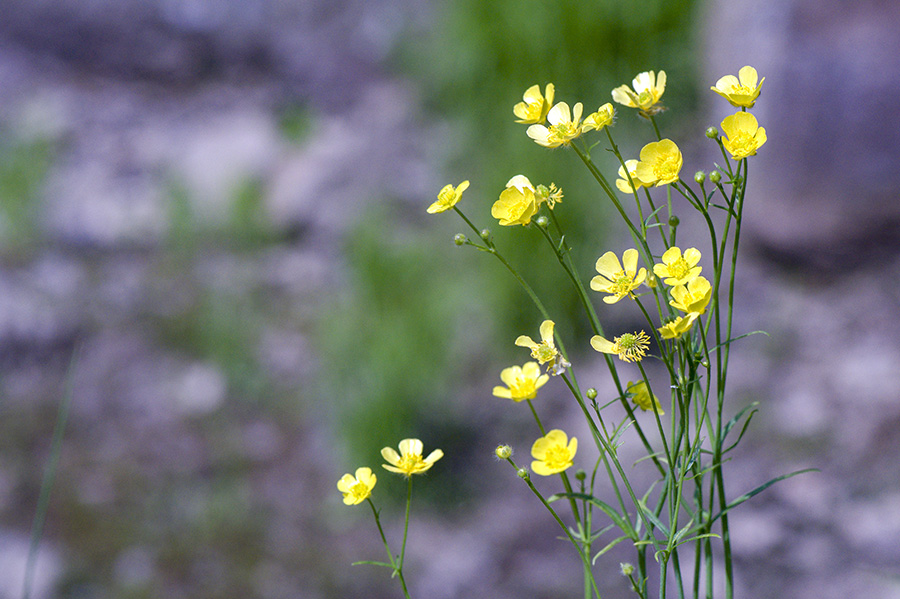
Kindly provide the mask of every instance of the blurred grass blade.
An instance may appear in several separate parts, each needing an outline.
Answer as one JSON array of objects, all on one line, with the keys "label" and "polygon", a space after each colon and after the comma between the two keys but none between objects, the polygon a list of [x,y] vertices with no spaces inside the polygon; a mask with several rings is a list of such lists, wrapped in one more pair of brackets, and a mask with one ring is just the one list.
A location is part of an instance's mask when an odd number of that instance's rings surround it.
[{"label": "blurred grass blade", "polygon": [[57,412],[57,417],[52,438],[50,453],[42,482],[32,529],[23,585],[23,599],[30,599],[34,574],[41,537],[48,507],[50,494],[54,481],[62,445],[63,436],[67,421],[73,392],[73,385],[77,362],[80,351],[80,343],[73,351],[67,373],[64,393]]}]

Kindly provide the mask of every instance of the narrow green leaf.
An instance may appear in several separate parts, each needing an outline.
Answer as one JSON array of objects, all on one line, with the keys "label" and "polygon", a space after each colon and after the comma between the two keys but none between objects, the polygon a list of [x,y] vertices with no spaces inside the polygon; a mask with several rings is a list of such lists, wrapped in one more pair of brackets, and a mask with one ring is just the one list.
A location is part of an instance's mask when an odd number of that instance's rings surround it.
[{"label": "narrow green leaf", "polygon": [[371,565],[387,567],[395,570],[395,566],[393,564],[381,562],[373,561],[358,561],[352,563],[353,566],[358,565]]},{"label": "narrow green leaf", "polygon": [[594,565],[597,559],[618,544],[624,540],[628,539],[630,537],[627,535],[622,535],[612,541],[600,550],[592,559],[592,565]]},{"label": "narrow green leaf", "polygon": [[718,513],[710,520],[710,525],[720,517],[729,511],[778,482],[803,473],[812,472],[818,472],[819,468],[807,468],[777,477],[771,480],[743,495],[739,497],[727,505],[725,509]]}]

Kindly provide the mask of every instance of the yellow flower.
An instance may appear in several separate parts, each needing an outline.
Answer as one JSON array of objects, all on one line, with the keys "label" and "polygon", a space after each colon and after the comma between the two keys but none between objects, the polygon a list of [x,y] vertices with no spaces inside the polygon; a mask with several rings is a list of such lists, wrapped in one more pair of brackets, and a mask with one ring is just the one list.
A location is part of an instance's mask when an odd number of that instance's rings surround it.
[{"label": "yellow flower", "polygon": [[612,124],[614,117],[614,109],[611,103],[606,103],[599,108],[596,112],[590,114],[583,120],[582,132],[586,132],[591,130],[595,130],[599,131],[603,128]]},{"label": "yellow flower", "polygon": [[499,224],[504,226],[515,225],[525,225],[529,223],[532,217],[536,213],[539,206],[536,200],[534,187],[525,175],[517,175],[510,179],[505,190],[500,194],[499,199],[492,205],[491,215],[499,220]]},{"label": "yellow flower", "polygon": [[430,205],[427,209],[427,213],[439,213],[450,209],[458,202],[462,194],[469,186],[469,180],[461,182],[455,189],[452,185],[447,185],[441,189],[437,196],[437,201]]},{"label": "yellow flower", "polygon": [[561,102],[552,107],[547,115],[548,126],[541,124],[532,124],[526,131],[527,135],[540,145],[551,148],[566,144],[581,135],[582,131],[581,117],[583,109],[582,103],[576,103],[572,108],[571,112],[567,103]]},{"label": "yellow flower", "polygon": [[515,340],[515,345],[522,347],[528,347],[531,351],[531,356],[537,360],[542,365],[547,364],[548,372],[554,375],[558,375],[571,365],[562,356],[555,345],[554,334],[554,322],[550,320],[544,320],[540,327],[541,343],[536,343],[533,339],[528,336],[522,335]]},{"label": "yellow flower", "polygon": [[609,354],[616,354],[622,360],[626,362],[636,362],[641,361],[646,354],[649,344],[649,336],[643,331],[632,333],[627,333],[614,338],[612,342],[598,335],[593,336],[590,341],[592,347],[596,351]]},{"label": "yellow flower", "polygon": [[527,89],[523,96],[523,102],[520,102],[514,106],[513,111],[518,118],[515,122],[526,124],[530,124],[543,123],[552,105],[555,92],[554,84],[550,83],[546,85],[544,96],[541,93],[540,86],[536,84]]},{"label": "yellow flower", "polygon": [[735,160],[755,155],[757,151],[767,140],[766,132],[763,127],[759,127],[757,119],[750,113],[741,111],[727,117],[721,122],[721,126],[727,137],[722,137],[722,143]]},{"label": "yellow flower", "polygon": [[531,453],[534,460],[531,465],[532,470],[538,475],[547,476],[559,473],[564,471],[573,465],[573,459],[577,450],[577,438],[572,437],[571,441],[563,430],[555,429],[550,431],[543,437],[536,440],[532,447]]},{"label": "yellow flower", "polygon": [[[648,411],[652,410],[651,405],[655,406],[655,410],[660,416],[665,414],[657,397],[649,392],[645,381],[629,382],[626,388],[626,392],[631,395],[632,402],[643,411]],[[652,404],[651,403],[652,396]]]},{"label": "yellow flower", "polygon": [[680,150],[674,142],[669,139],[664,139],[657,142],[651,142],[644,146],[640,153],[640,161],[635,167],[635,173],[644,186],[659,186],[672,183],[678,180],[678,176],[682,167],[683,159]]},{"label": "yellow flower", "polygon": [[677,339],[691,328],[694,322],[700,315],[696,312],[692,312],[684,316],[680,316],[658,328],[660,335],[663,339]]},{"label": "yellow flower", "polygon": [[638,178],[635,169],[638,164],[638,160],[631,159],[625,161],[625,165],[619,167],[618,172],[619,179],[617,179],[615,183],[617,188],[623,193],[632,194],[634,193],[634,189],[626,174],[626,168],[631,177],[631,181],[639,188],[644,187],[644,183]]},{"label": "yellow flower", "polygon": [[355,476],[348,473],[343,476],[337,483],[338,490],[343,493],[343,502],[347,505],[356,505],[366,500],[371,494],[372,490],[376,484],[377,478],[367,466],[356,469]]},{"label": "yellow flower", "polygon": [[536,398],[537,390],[549,380],[549,375],[540,373],[538,362],[528,362],[521,367],[513,366],[501,371],[500,378],[508,387],[496,386],[493,390],[493,395],[501,398],[512,399],[515,403]]},{"label": "yellow flower", "polygon": [[664,109],[657,105],[665,90],[666,78],[666,72],[660,71],[657,76],[653,71],[639,73],[633,80],[633,90],[626,85],[622,85],[612,90],[612,97],[615,102],[630,107],[639,109],[647,115],[653,115]]},{"label": "yellow flower", "polygon": [[741,68],[737,77],[730,75],[722,76],[711,89],[727,100],[735,107],[741,107],[752,108],[759,95],[765,76],[759,81],[756,69],[748,65]]},{"label": "yellow flower", "polygon": [[672,299],[669,304],[682,312],[703,314],[711,298],[712,292],[712,288],[708,280],[701,275],[684,285],[679,285],[671,288]]},{"label": "yellow flower", "polygon": [[612,304],[617,302],[624,297],[628,295],[643,282],[646,276],[646,268],[637,269],[638,252],[634,249],[628,249],[623,253],[621,265],[615,254],[611,251],[607,252],[598,259],[595,267],[599,274],[592,279],[590,283],[591,290],[608,293],[603,299],[604,303]]},{"label": "yellow flower", "polygon": [[390,447],[386,447],[381,450],[381,455],[389,464],[382,465],[386,470],[407,476],[424,473],[432,467],[443,455],[443,451],[439,449],[433,451],[423,460],[423,444],[421,440],[412,438],[402,439],[399,445],[400,453]]},{"label": "yellow flower", "polygon": [[702,254],[695,248],[688,248],[683,255],[680,248],[673,246],[662,255],[662,263],[654,264],[653,271],[656,276],[664,279],[664,284],[672,286],[683,285],[700,275],[702,268],[698,263]]}]

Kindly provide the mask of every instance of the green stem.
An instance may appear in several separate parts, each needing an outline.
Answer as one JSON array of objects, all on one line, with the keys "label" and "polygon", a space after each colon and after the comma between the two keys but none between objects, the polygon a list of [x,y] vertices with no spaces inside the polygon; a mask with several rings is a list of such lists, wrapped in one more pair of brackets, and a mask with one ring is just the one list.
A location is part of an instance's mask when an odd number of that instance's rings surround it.
[{"label": "green stem", "polygon": [[391,551],[381,524],[379,514],[371,498],[366,498],[371,508],[384,546],[388,555],[390,563],[400,582],[406,599],[410,599],[410,597],[402,570],[402,558],[399,564],[396,561]]}]

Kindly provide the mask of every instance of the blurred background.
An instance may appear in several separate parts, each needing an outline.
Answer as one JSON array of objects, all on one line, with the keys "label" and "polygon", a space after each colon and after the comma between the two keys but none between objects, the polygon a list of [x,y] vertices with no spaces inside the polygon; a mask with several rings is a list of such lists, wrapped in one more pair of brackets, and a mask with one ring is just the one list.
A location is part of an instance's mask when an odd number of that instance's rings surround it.
[{"label": "blurred background", "polygon": [[[0,0],[0,599],[21,597],[29,538],[59,405],[70,397],[71,410],[36,567],[33,598],[398,598],[400,588],[385,570],[350,562],[385,557],[367,507],[344,507],[334,482],[365,464],[380,473],[376,495],[390,539],[399,545],[404,483],[380,469],[379,449],[412,435],[447,454],[416,486],[406,573],[414,598],[577,596],[581,588],[578,560],[510,469],[491,458],[496,443],[511,443],[524,464],[535,435],[526,410],[490,396],[501,369],[526,358],[510,341],[520,334],[536,335],[541,316],[495,261],[450,241],[463,227],[454,214],[424,214],[443,184],[472,180],[462,205],[478,226],[490,225],[489,207],[512,174],[561,185],[567,196],[558,213],[577,246],[585,278],[600,253],[629,243],[572,154],[531,144],[510,111],[528,86],[555,82],[558,98],[593,110],[639,71],[665,69],[669,79],[660,127],[686,151],[685,173],[709,168],[717,156],[701,132],[733,111],[708,86],[750,63],[766,78],[756,112],[770,139],[752,165],[738,297],[738,331],[768,330],[734,347],[733,413],[757,400],[761,410],[729,466],[734,497],[781,473],[812,466],[821,470],[780,483],[733,512],[738,596],[900,598],[900,249],[899,4],[890,0],[680,0],[539,2],[525,0]],[[543,295],[570,347],[586,347],[587,327],[535,232],[494,228],[494,237]],[[546,423],[580,432],[566,388],[554,379],[537,401]],[[651,134],[633,113],[622,110],[614,131],[625,155],[635,155]],[[604,597],[627,597],[617,563],[630,555],[621,547],[597,567]],[[575,351],[581,384],[609,390],[596,353]],[[608,330],[628,329],[637,316],[619,305],[600,311]],[[694,229],[685,210],[682,240]],[[609,177],[615,168],[597,151]]]}]

